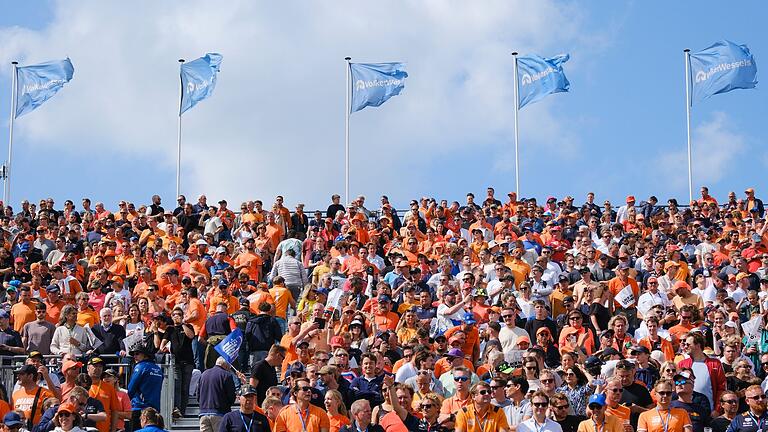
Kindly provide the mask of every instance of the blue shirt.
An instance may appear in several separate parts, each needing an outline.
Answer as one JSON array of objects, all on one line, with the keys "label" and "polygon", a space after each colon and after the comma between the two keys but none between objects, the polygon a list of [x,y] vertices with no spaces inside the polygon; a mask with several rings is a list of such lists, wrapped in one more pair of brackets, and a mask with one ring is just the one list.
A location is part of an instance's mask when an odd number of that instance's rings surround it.
[{"label": "blue shirt", "polygon": [[163,373],[161,369],[157,364],[150,360],[144,360],[135,365],[127,390],[131,399],[132,411],[135,411],[150,407],[160,410],[161,391],[163,379]]}]

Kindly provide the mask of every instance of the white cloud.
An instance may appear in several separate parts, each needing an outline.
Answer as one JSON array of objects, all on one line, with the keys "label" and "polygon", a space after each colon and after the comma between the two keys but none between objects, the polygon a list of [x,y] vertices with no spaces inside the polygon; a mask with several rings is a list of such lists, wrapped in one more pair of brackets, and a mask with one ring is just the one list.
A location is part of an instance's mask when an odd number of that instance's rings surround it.
[{"label": "white cloud", "polygon": [[[435,154],[472,151],[505,137],[512,143],[511,50],[549,55],[561,52],[564,41],[584,37],[579,11],[550,0],[533,2],[494,0],[483,2],[428,1],[387,3],[386,7],[355,1],[265,2],[237,1],[214,3],[208,1],[166,2],[142,1],[131,3],[63,0],[58,2],[52,23],[40,32],[16,28],[0,29],[0,64],[15,59],[30,63],[69,56],[75,65],[75,78],[48,104],[16,123],[18,136],[31,146],[74,152],[107,152],[123,159],[151,154],[172,173],[175,169],[176,117],[178,106],[178,57],[193,59],[207,52],[220,52],[224,57],[215,95],[184,114],[183,192],[228,198],[232,202],[255,197],[267,200],[278,193],[319,206],[329,193],[343,190],[344,56],[351,55],[354,61],[406,61],[410,75],[404,93],[378,108],[364,110],[352,116],[352,193],[386,194],[409,197],[423,178],[451,173],[413,173]],[[560,140],[572,151],[579,145],[568,126],[551,127],[557,123],[545,102],[532,107],[525,123],[528,145]],[[119,189],[124,182],[115,176],[113,185]]]},{"label": "white cloud", "polygon": [[[714,112],[711,119],[702,123],[694,128],[692,132],[692,150],[693,184],[695,189],[699,185],[712,185],[724,178],[732,171],[734,164],[747,148],[745,136],[734,129],[733,123],[724,112]],[[684,140],[681,146],[682,150],[665,153],[657,158],[665,175],[661,180],[678,188],[687,187],[687,151]]]}]

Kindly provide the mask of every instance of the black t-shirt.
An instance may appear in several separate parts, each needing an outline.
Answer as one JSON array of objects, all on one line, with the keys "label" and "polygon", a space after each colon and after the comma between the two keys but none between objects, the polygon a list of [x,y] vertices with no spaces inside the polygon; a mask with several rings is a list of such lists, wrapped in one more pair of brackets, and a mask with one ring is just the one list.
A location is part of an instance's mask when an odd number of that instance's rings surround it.
[{"label": "black t-shirt", "polygon": [[[98,400],[89,396],[84,410],[86,414],[95,414],[105,412],[105,409],[102,403]],[[89,419],[84,421],[84,426],[89,427],[96,428],[96,422]]]},{"label": "black t-shirt", "polygon": [[228,412],[222,417],[219,428],[217,432],[249,432],[264,431],[269,432],[271,431],[267,417],[257,412],[254,412],[250,414],[244,414],[239,410]]},{"label": "black t-shirt", "polygon": [[[620,402],[626,406],[635,405],[646,407],[653,404],[653,401],[649,392],[645,386],[634,381],[632,384],[623,388],[624,390],[621,397]],[[630,419],[631,424],[636,430],[639,414],[640,413],[632,413]]]},{"label": "black t-shirt", "polygon": [[[184,332],[182,326],[167,326],[163,339],[170,341],[171,351],[175,356],[176,362],[180,364],[194,364],[194,357],[192,349],[192,345],[193,339],[188,337]],[[182,324],[191,329],[193,328],[188,324]]]},{"label": "black t-shirt", "polygon": [[583,416],[573,415],[567,415],[566,418],[561,421],[558,420],[557,422],[561,427],[564,432],[577,432],[580,422],[587,418]]},{"label": "black t-shirt", "polygon": [[[608,327],[608,323],[611,317],[609,310],[603,305],[599,303],[592,303],[589,307],[589,314],[590,316],[594,315],[596,317],[597,323],[601,330],[606,330]],[[590,320],[590,327],[591,325],[591,318]]]},{"label": "black t-shirt", "polygon": [[711,421],[711,427],[714,432],[725,432],[730,424],[731,424],[731,420],[730,420],[723,416],[721,416],[716,418]]},{"label": "black t-shirt", "polygon": [[257,393],[257,402],[260,406],[266,396],[267,389],[278,384],[275,369],[276,368],[272,366],[265,360],[261,360],[254,364],[251,371],[251,376],[259,381],[258,382],[256,387]]}]

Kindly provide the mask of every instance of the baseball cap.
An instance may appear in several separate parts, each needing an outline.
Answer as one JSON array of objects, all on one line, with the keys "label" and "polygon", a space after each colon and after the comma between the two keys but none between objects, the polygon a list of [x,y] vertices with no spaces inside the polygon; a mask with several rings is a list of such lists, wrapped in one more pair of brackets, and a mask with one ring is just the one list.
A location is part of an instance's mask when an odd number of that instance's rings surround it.
[{"label": "baseball cap", "polygon": [[515,369],[511,364],[505,361],[503,361],[496,367],[496,371],[503,374],[508,374],[512,373]]},{"label": "baseball cap", "polygon": [[629,351],[633,353],[639,353],[650,354],[650,350],[646,347],[641,345],[634,345],[629,348]]},{"label": "baseball cap", "polygon": [[99,357],[94,357],[90,359],[87,364],[90,365],[102,365],[103,367],[104,361]]},{"label": "baseball cap", "polygon": [[43,358],[43,354],[38,351],[32,351],[28,353],[28,358],[33,358],[38,357]]},{"label": "baseball cap", "polygon": [[594,405],[605,406],[606,404],[606,396],[603,392],[599,394],[592,394],[588,400],[588,407]]},{"label": "baseball cap", "polygon": [[3,422],[8,428],[19,425],[23,425],[23,422],[20,415],[14,411],[10,411],[5,415],[3,419]]},{"label": "baseball cap", "polygon": [[255,395],[257,394],[257,390],[255,387],[248,385],[244,386],[242,386],[240,390],[240,396]]},{"label": "baseball cap", "polygon": [[381,294],[383,295],[378,296],[378,303],[387,303],[391,302],[391,298],[387,295]]},{"label": "baseball cap", "polygon": [[62,372],[65,372],[70,369],[75,368],[79,369],[83,367],[83,363],[81,362],[70,360],[68,360],[63,363],[62,368]]},{"label": "baseball cap", "polygon": [[456,348],[452,348],[447,352],[446,356],[448,357],[459,358],[463,358],[464,354],[460,349]]},{"label": "baseball cap", "polygon": [[57,414],[62,412],[66,412],[71,414],[73,413],[77,413],[78,411],[74,404],[70,402],[67,402],[60,404],[57,410]]},{"label": "baseball cap", "polygon": [[19,257],[15,258],[14,262],[17,263],[24,263],[25,261],[26,260],[22,257]]},{"label": "baseball cap", "polygon": [[250,303],[248,299],[244,297],[241,297],[239,300],[239,304],[242,306],[250,307]]},{"label": "baseball cap", "polygon": [[335,336],[331,338],[330,342],[330,346],[333,347],[341,347],[345,346],[343,337],[339,336]]},{"label": "baseball cap", "polygon": [[628,197],[627,195],[626,201],[627,203],[636,201],[634,196],[633,195],[629,195]]},{"label": "baseball cap", "polygon": [[220,246],[214,251],[217,253],[222,253],[226,254],[227,253],[227,249],[225,248],[226,247]]},{"label": "baseball cap", "polygon": [[604,362],[599,358],[595,356],[590,356],[586,358],[584,363],[585,367],[589,368],[596,367],[604,365]]},{"label": "baseball cap", "polygon": [[463,316],[463,321],[467,324],[475,324],[476,322],[474,315],[472,312],[466,312]]},{"label": "baseball cap", "polygon": [[37,373],[37,369],[34,365],[26,364],[28,365],[23,365],[16,370],[15,372],[18,374],[35,374]]}]

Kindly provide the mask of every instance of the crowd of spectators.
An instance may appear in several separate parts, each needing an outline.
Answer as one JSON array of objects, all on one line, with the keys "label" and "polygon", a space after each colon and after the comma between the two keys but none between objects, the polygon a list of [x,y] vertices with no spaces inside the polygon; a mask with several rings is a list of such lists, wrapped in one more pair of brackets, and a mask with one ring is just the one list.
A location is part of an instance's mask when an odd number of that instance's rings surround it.
[{"label": "crowd of spectators", "polygon": [[[52,199],[1,208],[0,367],[14,369],[14,380],[0,385],[0,414],[4,428],[34,431],[93,429],[103,432],[139,430],[159,431],[187,415],[190,395],[199,400],[199,425],[202,432],[304,431],[621,432],[761,432],[768,423],[765,392],[768,388],[768,239],[764,205],[750,187],[740,199],[733,191],[722,205],[702,186],[700,198],[680,206],[675,198],[661,205],[656,198],[599,204],[591,192],[581,205],[572,197],[520,198],[510,192],[502,202],[489,187],[481,200],[469,193],[463,203],[423,197],[399,212],[384,195],[378,208],[368,209],[363,195],[344,206],[334,194],[327,210],[305,215],[303,203],[289,211],[280,195],[266,210],[261,201],[243,202],[236,214],[224,199],[211,206],[203,194],[192,204],[182,195],[166,210],[157,194],[147,206],[120,201],[113,210],[84,198],[79,209],[68,199],[59,210]],[[230,365],[214,348],[237,329],[244,334],[238,355]],[[174,374],[174,407],[171,420],[159,415],[164,374]],[[157,362],[174,365],[164,372]]]}]

